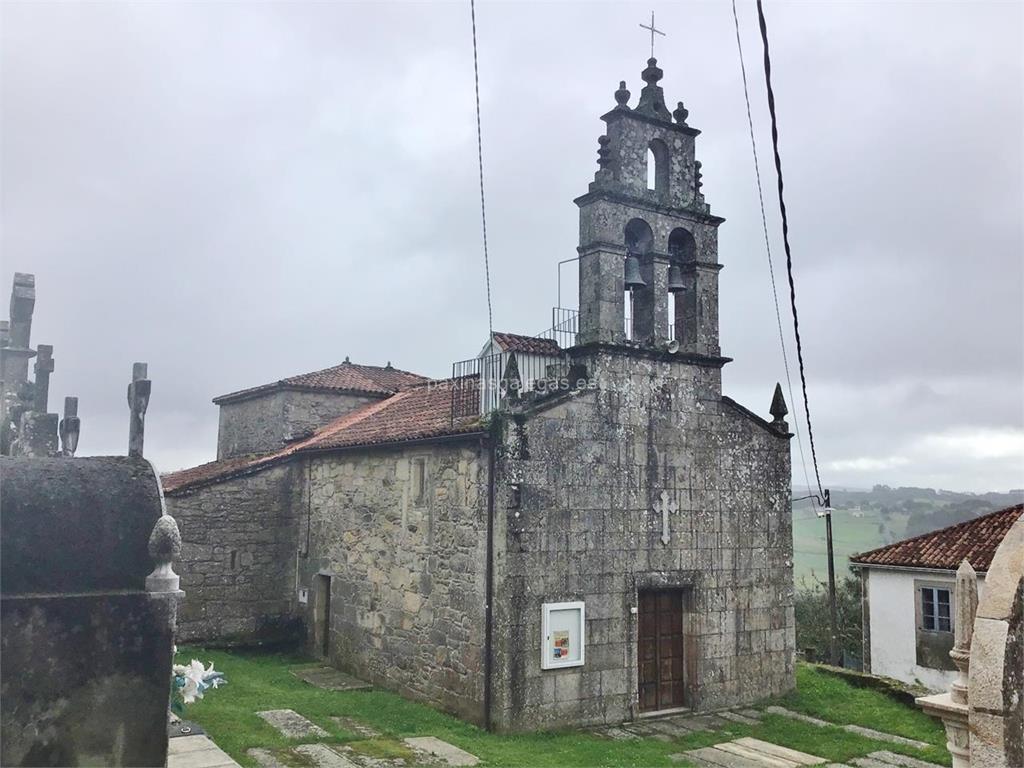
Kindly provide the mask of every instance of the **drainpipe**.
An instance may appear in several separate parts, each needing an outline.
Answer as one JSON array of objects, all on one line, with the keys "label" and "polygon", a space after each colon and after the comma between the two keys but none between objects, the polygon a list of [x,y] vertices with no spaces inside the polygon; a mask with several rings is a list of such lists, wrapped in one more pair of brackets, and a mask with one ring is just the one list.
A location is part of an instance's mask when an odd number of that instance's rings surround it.
[{"label": "drainpipe", "polygon": [[487,507],[486,540],[485,608],[484,669],[484,727],[489,732],[492,728],[492,719],[491,715],[492,703],[493,651],[493,626],[494,566],[494,538],[495,462],[495,448],[493,439],[488,442],[488,484]]}]

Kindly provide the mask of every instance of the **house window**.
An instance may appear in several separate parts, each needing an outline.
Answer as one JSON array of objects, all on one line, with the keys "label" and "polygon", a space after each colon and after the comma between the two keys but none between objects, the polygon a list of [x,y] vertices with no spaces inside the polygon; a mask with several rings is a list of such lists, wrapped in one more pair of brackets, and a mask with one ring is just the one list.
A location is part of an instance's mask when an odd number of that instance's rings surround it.
[{"label": "house window", "polygon": [[425,458],[415,458],[412,463],[412,486],[411,491],[412,495],[412,499],[415,504],[421,504],[425,501],[426,487],[425,464]]},{"label": "house window", "polygon": [[921,626],[924,630],[944,632],[952,632],[952,619],[950,590],[932,587],[921,587]]}]

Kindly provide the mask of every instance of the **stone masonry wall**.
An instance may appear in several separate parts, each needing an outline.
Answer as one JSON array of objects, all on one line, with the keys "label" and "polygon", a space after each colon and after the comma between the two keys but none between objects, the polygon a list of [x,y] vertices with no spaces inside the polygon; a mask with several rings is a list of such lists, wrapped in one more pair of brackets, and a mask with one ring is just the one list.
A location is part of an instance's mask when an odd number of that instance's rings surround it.
[{"label": "stone masonry wall", "polygon": [[[788,690],[794,685],[795,624],[792,595],[792,547],[789,440],[720,398],[720,371],[619,351],[586,354],[585,364],[598,388],[568,396],[563,403],[527,414],[520,427],[509,423],[497,472],[497,559],[495,720],[505,729],[551,728],[573,724],[621,722],[637,715],[637,591],[644,588],[684,588],[687,704],[698,711],[746,703]],[[586,601],[586,665],[542,672],[540,662],[542,602]],[[652,508],[662,489],[675,498],[680,510],[670,519],[670,544],[661,543],[662,519]],[[509,510],[510,482],[520,482],[521,504]]]},{"label": "stone masonry wall", "polygon": [[[312,551],[303,568],[303,581],[312,591],[307,610],[312,614],[320,609],[315,591],[324,574],[330,576],[329,661],[375,684],[430,702],[473,722],[482,718],[487,454],[477,443],[462,443],[335,454],[311,461]],[[424,494],[418,502],[413,484],[415,460],[423,460],[425,472]],[[309,615],[308,626],[315,627],[320,617]]]},{"label": "stone masonry wall", "polygon": [[270,391],[260,396],[236,402],[225,403],[220,406],[217,457],[221,459],[245,454],[266,452],[280,448],[288,441],[305,436],[336,418],[368,403],[376,402],[378,398],[339,393],[286,390]]},{"label": "stone masonry wall", "polygon": [[279,465],[255,474],[227,480],[210,486],[166,494],[167,511],[177,520],[182,537],[181,586],[187,595],[178,610],[178,640],[248,642],[294,637],[298,634],[295,591],[299,526],[304,523],[303,484],[296,482],[297,465]]}]

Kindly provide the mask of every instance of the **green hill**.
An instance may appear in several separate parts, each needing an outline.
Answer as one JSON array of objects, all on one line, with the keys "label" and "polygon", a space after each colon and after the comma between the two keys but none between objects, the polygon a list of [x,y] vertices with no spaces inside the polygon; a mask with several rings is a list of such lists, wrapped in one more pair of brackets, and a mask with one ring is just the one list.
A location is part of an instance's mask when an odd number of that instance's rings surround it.
[{"label": "green hill", "polygon": [[[837,579],[848,573],[848,559],[851,555],[944,527],[1021,502],[1024,498],[1024,491],[1017,490],[1005,493],[970,494],[922,488],[876,486],[869,491],[838,489],[832,491],[834,547]],[[793,524],[794,548],[794,576],[797,587],[817,581],[827,581],[826,526],[824,518],[817,518],[814,501],[794,501]],[[807,495],[801,490],[795,489],[794,496]]]}]

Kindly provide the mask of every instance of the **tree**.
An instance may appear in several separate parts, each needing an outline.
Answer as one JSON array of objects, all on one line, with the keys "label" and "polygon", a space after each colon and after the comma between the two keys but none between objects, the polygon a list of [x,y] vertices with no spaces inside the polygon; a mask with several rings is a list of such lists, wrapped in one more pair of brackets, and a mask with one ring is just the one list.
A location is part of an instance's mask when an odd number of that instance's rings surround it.
[{"label": "tree", "polygon": [[[818,582],[807,585],[805,581],[795,594],[795,608],[797,648],[807,653],[809,660],[828,660],[831,636],[828,583]],[[861,585],[859,579],[848,576],[837,582],[837,621],[840,645],[845,659],[860,660],[863,654],[862,641]]]}]

